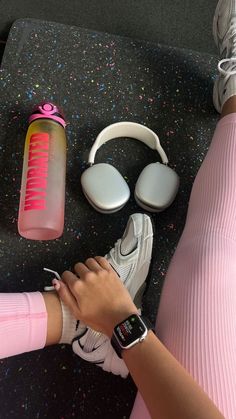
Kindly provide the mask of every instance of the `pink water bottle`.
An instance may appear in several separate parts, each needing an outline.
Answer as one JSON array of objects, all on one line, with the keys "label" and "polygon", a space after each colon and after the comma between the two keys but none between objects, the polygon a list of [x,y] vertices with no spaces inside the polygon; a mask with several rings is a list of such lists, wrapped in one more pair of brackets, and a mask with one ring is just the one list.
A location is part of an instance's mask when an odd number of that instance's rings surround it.
[{"label": "pink water bottle", "polygon": [[51,103],[43,103],[33,112],[29,119],[30,124],[27,132],[25,144],[23,168],[18,223],[18,230],[20,235],[28,239],[37,240],[48,240],[55,239],[61,236],[64,228],[65,185],[66,161],[66,150],[65,121],[63,117],[56,106]]}]

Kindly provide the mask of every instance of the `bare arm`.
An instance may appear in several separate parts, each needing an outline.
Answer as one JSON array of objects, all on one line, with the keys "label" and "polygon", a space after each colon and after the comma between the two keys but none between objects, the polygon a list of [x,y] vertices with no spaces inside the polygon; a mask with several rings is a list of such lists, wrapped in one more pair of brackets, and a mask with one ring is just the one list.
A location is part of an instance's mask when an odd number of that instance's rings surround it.
[{"label": "bare arm", "polygon": [[[123,358],[146,404],[153,419],[158,418],[174,419],[178,418],[185,419],[223,419],[222,415],[213,403],[193,379],[163,345],[151,330],[144,341],[127,350],[123,350]],[[59,296],[70,309],[75,317],[91,327],[111,337],[114,327],[130,315],[138,312],[128,293],[116,274],[104,258],[97,257],[88,259],[85,264],[80,263],[76,264],[75,269],[77,276],[67,270],[62,276],[63,280],[58,290]]]},{"label": "bare arm", "polygon": [[174,419],[178,418],[185,419],[222,419],[223,417],[216,407],[199,386],[156,337],[153,332],[149,332],[145,341],[128,350],[123,351],[123,358],[129,370],[131,375],[139,390],[148,408],[152,418],[163,418]]}]

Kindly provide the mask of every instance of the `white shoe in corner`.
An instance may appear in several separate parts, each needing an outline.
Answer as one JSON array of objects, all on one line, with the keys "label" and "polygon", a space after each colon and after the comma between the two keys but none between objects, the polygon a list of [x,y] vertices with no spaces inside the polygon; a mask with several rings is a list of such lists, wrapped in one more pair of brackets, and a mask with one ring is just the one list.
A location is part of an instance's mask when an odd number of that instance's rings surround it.
[{"label": "white shoe in corner", "polygon": [[218,47],[220,54],[220,60],[218,64],[219,75],[218,75],[214,85],[213,96],[213,102],[216,110],[220,113],[224,104],[228,99],[236,94],[236,0],[219,0],[216,9],[213,21],[213,34],[216,45]]},{"label": "white shoe in corner", "polygon": [[[147,279],[150,267],[153,244],[153,233],[152,222],[149,216],[137,213],[130,216],[124,233],[121,239],[119,239],[109,253],[105,256],[111,265],[118,274],[120,278],[128,290],[137,307],[141,308],[141,302]],[[128,370],[123,360],[118,357],[111,345],[108,337],[89,328],[84,327],[83,332],[72,341],[73,351],[83,359],[99,366],[104,370],[112,373],[116,375],[121,375],[124,379],[128,374]]]}]

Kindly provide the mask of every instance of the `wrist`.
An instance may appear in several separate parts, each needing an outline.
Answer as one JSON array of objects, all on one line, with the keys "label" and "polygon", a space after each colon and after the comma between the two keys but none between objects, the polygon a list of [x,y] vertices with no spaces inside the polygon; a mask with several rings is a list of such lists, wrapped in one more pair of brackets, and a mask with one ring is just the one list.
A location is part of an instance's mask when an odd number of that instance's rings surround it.
[{"label": "wrist", "polygon": [[111,338],[113,334],[114,328],[120,323],[133,314],[139,314],[137,307],[133,304],[129,307],[125,307],[114,313],[110,316],[108,326],[107,324],[107,329],[105,333],[109,338]]},{"label": "wrist", "polygon": [[111,343],[115,351],[120,358],[122,358],[123,354],[126,350],[131,348],[136,345],[143,342],[147,338],[148,330],[152,329],[152,325],[148,319],[136,313],[133,313],[121,321],[115,328],[111,339]]}]

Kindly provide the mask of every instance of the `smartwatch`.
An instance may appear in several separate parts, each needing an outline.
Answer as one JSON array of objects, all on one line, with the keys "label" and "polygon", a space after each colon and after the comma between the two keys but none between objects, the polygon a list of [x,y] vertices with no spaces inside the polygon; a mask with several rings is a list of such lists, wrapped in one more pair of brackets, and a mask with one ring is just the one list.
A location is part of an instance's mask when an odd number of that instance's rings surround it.
[{"label": "smartwatch", "polygon": [[138,343],[143,341],[147,337],[148,330],[153,329],[150,322],[145,318],[136,314],[132,314],[127,318],[115,327],[113,333],[111,340],[111,344],[119,357],[122,358],[122,350],[128,349],[132,347]]}]

